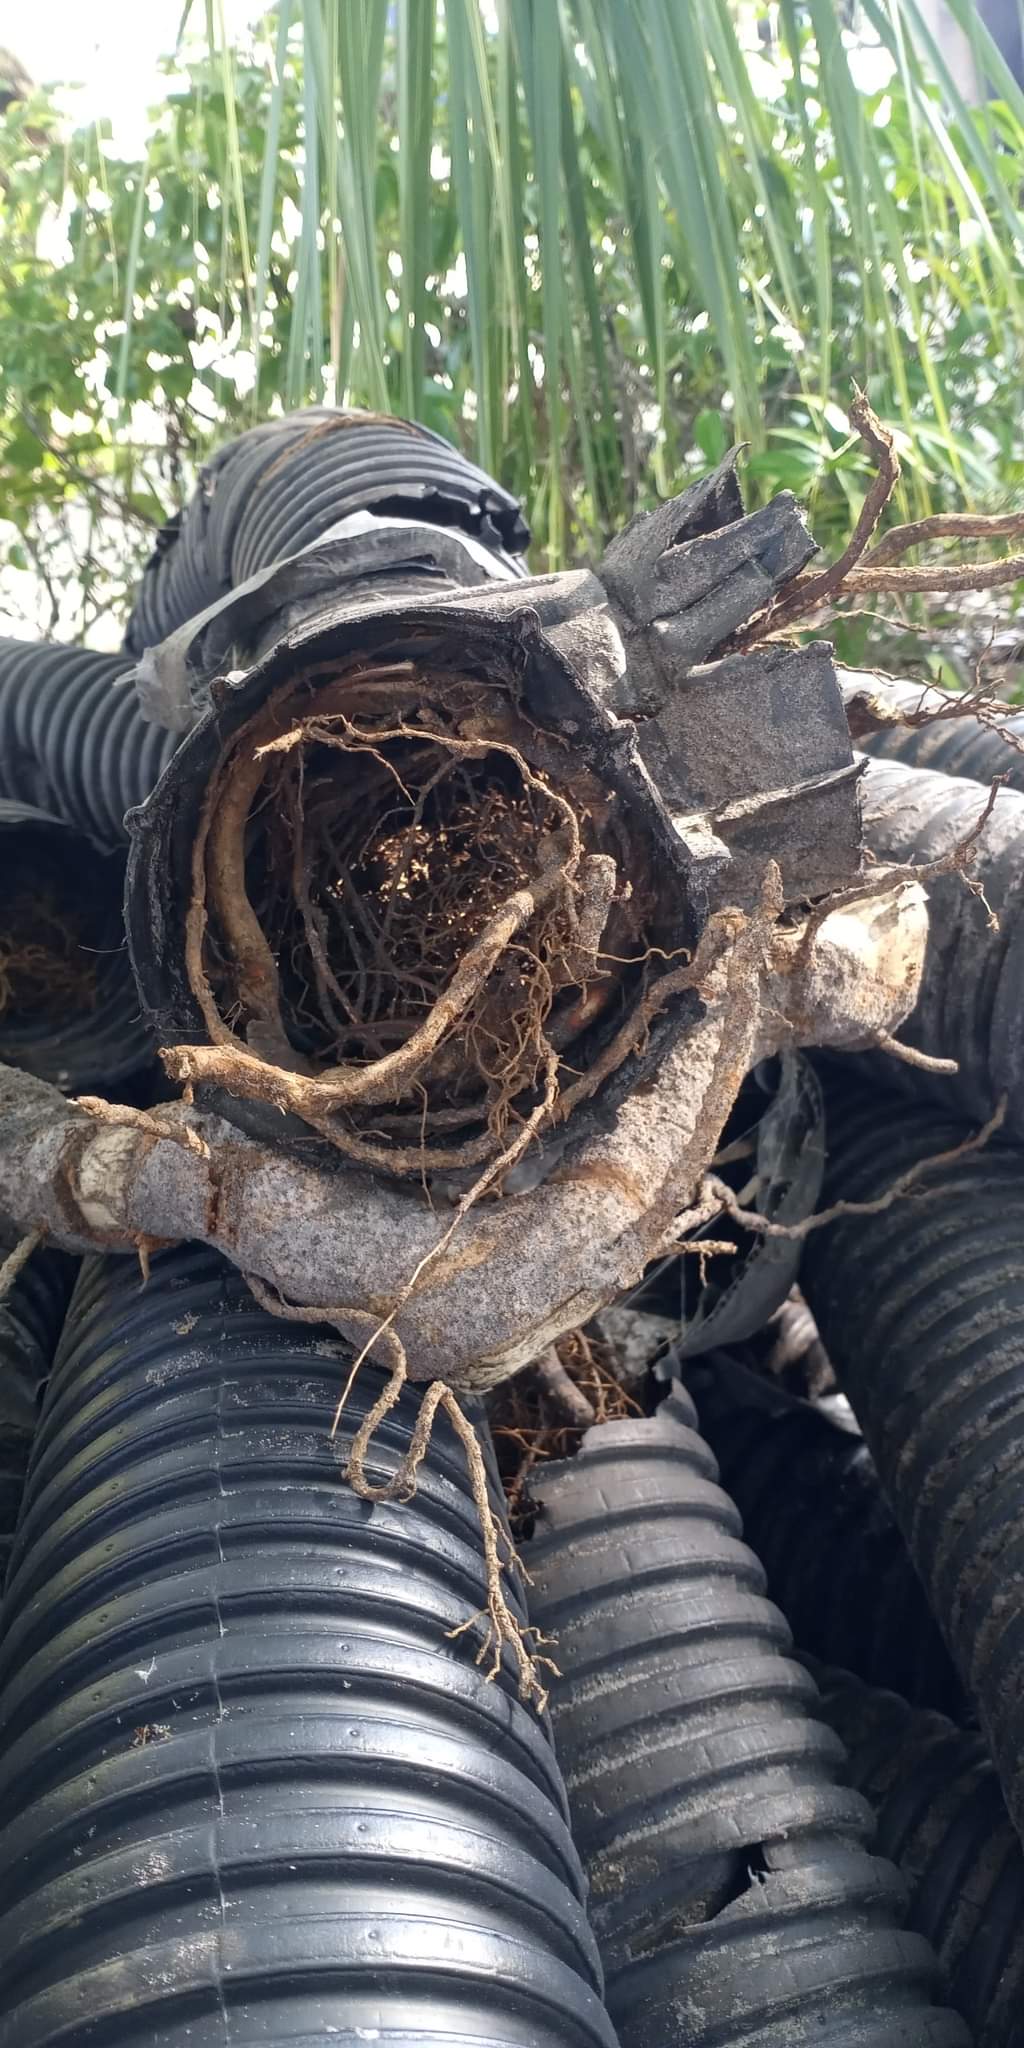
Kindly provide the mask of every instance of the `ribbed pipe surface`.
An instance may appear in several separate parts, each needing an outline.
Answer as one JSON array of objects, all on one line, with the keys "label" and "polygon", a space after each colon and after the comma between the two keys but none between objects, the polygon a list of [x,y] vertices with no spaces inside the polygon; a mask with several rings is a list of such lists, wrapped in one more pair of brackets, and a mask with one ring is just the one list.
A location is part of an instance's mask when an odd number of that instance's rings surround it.
[{"label": "ribbed pipe surface", "polygon": [[[102,852],[62,820],[25,805],[0,798],[0,997],[0,1059],[72,1094],[107,1091],[142,1073],[154,1059],[153,1038],[144,1020],[127,951],[122,911],[124,856]],[[31,1002],[24,1002],[14,965],[25,946],[24,932],[31,931],[30,945],[54,948],[55,972],[68,978],[46,991],[38,970]]]},{"label": "ribbed pipe surface", "polygon": [[[24,1485],[29,1456],[37,1422],[39,1394],[49,1372],[74,1279],[77,1261],[62,1253],[36,1249],[0,1303],[0,1589],[3,1585]],[[0,1226],[0,1264],[15,1247],[17,1235]]]},{"label": "ribbed pipe surface", "polygon": [[960,2020],[930,2003],[936,1963],[926,1943],[898,1928],[903,1893],[896,1872],[862,1847],[871,1826],[867,1805],[843,1782],[843,1752],[816,1713],[816,1688],[792,1657],[786,1623],[764,1596],[764,1574],[740,1536],[740,1516],[718,1485],[715,1461],[696,1431],[693,1404],[679,1387],[650,1420],[605,1425],[590,1431],[576,1460],[545,1469],[532,1488],[541,1505],[536,1533],[526,1548],[533,1620],[556,1636],[561,1678],[551,1693],[556,1742],[568,1785],[575,1838],[590,1872],[592,1917],[605,1962],[608,2002],[624,2048],[701,2048],[816,2041],[876,2048],[967,2040]]},{"label": "ribbed pipe surface", "polygon": [[[948,1079],[870,1054],[871,1071],[895,1087],[936,1100],[956,1114],[984,1119],[1005,1092],[1009,1098],[1008,1125],[1018,1137],[1024,1130],[1024,794],[1008,788],[997,795],[991,815],[976,842],[976,857],[970,869],[971,889],[955,869],[928,880],[930,929],[922,986],[916,1009],[899,1036],[926,1053],[958,1061],[960,1071]],[[862,784],[866,844],[877,860],[923,864],[950,856],[978,825],[987,797],[975,782],[881,760],[869,762]]]},{"label": "ribbed pipe surface", "polygon": [[148,796],[175,749],[176,737],[143,720],[133,688],[120,682],[133,666],[126,657],[105,655],[80,648],[0,638],[0,796],[26,802],[57,815],[104,848],[125,844],[124,813]]},{"label": "ribbed pipe surface", "polygon": [[[7,1884],[0,1930],[0,2041],[4,2048],[228,2048],[270,2042],[353,2048],[367,2040],[420,2048],[614,2048],[559,1774],[544,1726],[518,1701],[510,1672],[489,1685],[474,1663],[474,1629],[452,1639],[484,1600],[479,1532],[459,1445],[444,1426],[436,1432],[413,1504],[368,1506],[344,1484],[329,1425],[346,1365],[341,1343],[263,1315],[225,1263],[193,1247],[160,1256],[144,1293],[128,1260],[95,1265],[78,1290],[40,1424],[3,1612],[0,1658],[0,1862]],[[380,1479],[407,1446],[420,1401],[409,1394],[388,1417],[371,1463]],[[360,1377],[344,1420],[352,1428],[381,1386],[372,1368]]]},{"label": "ribbed pipe surface", "polygon": [[[1019,1150],[995,1143],[927,1176],[928,1197],[899,1201],[875,1216],[845,1218],[808,1238],[801,1284],[862,1429],[932,1607],[986,1733],[1018,1832],[1024,1827],[1024,1614],[1019,1595],[1024,1569],[1024,1181]],[[823,1199],[874,1200],[910,1167],[954,1146],[964,1133],[929,1113],[833,1080],[828,1097],[829,1163]]]},{"label": "ribbed pipe surface", "polygon": [[870,1802],[879,1822],[875,1846],[898,1865],[910,1890],[907,1924],[929,1940],[937,1952],[949,2000],[969,2025],[976,2048],[1020,2048],[1024,2040],[1024,1853],[1007,1815],[996,1774],[982,1737],[961,1731],[940,1713],[915,1711],[894,1694],[865,1687],[844,1672],[818,1672],[823,1714],[847,1747],[851,1780]]},{"label": "ribbed pipe surface", "polygon": [[[1024,713],[1008,713],[998,729],[973,716],[939,719],[918,727],[894,726],[856,742],[869,756],[989,784],[995,775],[1007,775],[1011,787],[1024,792]],[[941,691],[931,700],[927,686],[910,680],[839,670],[840,682],[846,696],[860,687],[894,710],[915,712],[941,702]],[[999,736],[999,729],[1011,734],[1018,744],[1012,744]]]},{"label": "ribbed pipe surface", "polygon": [[519,555],[530,541],[517,501],[440,436],[401,420],[314,407],[259,426],[233,440],[203,468],[199,488],[181,516],[165,528],[138,588],[125,635],[125,647],[136,656],[258,571],[314,543],[335,523],[359,509],[419,518],[472,533],[495,552]]},{"label": "ribbed pipe surface", "polygon": [[701,1430],[718,1463],[722,1483],[739,1508],[745,1536],[766,1571],[769,1597],[781,1608],[801,1650],[832,1664],[838,1661],[869,1685],[886,1685],[916,1704],[939,1708],[959,1719],[966,1713],[962,1689],[863,1439],[831,1420],[821,1409],[787,1394],[732,1359],[718,1356],[687,1370],[687,1385],[697,1405]]}]

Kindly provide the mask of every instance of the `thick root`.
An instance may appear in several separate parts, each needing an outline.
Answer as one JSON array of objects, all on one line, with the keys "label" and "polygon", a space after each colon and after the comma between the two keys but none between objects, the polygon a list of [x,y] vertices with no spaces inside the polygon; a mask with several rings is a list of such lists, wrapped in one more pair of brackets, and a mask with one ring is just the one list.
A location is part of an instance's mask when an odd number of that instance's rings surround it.
[{"label": "thick root", "polygon": [[[678,903],[665,907],[637,849],[623,846],[618,811],[601,783],[578,762],[552,775],[552,747],[519,716],[514,699],[475,676],[433,673],[400,663],[296,679],[279,690],[229,745],[209,784],[194,844],[185,964],[210,1043],[164,1049],[167,1071],[188,1086],[209,1082],[296,1115],[356,1164],[404,1176],[473,1171],[503,1158],[544,1092],[548,1124],[559,1121],[558,1097],[586,1098],[643,1036],[649,1020],[649,963],[673,957],[651,942],[665,916],[678,921]],[[552,1048],[560,1060],[554,1093],[548,1089]]]}]

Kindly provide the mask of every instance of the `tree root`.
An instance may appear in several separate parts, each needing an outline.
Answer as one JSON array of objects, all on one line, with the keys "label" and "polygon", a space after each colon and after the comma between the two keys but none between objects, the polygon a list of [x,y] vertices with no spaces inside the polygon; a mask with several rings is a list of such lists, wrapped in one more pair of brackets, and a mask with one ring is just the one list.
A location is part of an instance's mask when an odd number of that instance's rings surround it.
[{"label": "tree root", "polygon": [[709,1194],[733,1220],[752,1232],[771,1237],[800,1240],[846,1216],[872,1216],[883,1212],[900,1200],[915,1195],[922,1200],[942,1190],[921,1188],[919,1183],[935,1171],[984,1148],[1005,1122],[1009,1100],[1005,1095],[992,1115],[978,1131],[969,1135],[955,1146],[916,1163],[900,1176],[879,1196],[863,1201],[840,1200],[829,1207],[793,1223],[779,1223],[741,1205],[727,1183],[712,1174],[706,1177],[705,1185]]},{"label": "tree root", "polygon": [[0,1264],[0,1304],[4,1301],[11,1291],[19,1275],[32,1255],[44,1241],[46,1234],[44,1229],[36,1229],[23,1236]]},{"label": "tree root", "polygon": [[941,539],[983,538],[991,540],[1024,538],[1024,513],[998,514],[940,513],[891,529],[863,558],[863,568],[878,568],[890,564],[901,555],[920,545]]},{"label": "tree root", "polygon": [[921,684],[917,704],[885,702],[884,684],[902,681],[876,669],[866,672],[876,676],[882,694],[873,694],[867,685],[853,689],[844,684],[844,699],[851,736],[855,740],[897,728],[918,729],[930,725],[969,717],[993,732],[1014,752],[1024,755],[1024,736],[1010,729],[1007,721],[1016,716],[1016,708],[992,693],[986,686],[983,677],[984,655],[975,663],[975,683],[963,692],[948,692],[935,685]]},{"label": "tree root", "polygon": [[93,1011],[97,998],[96,960],[84,949],[83,934],[75,922],[75,904],[61,905],[55,890],[47,886],[21,887],[9,887],[0,934],[0,1018],[10,1013],[38,1018],[61,1018],[69,1005],[80,1011]]},{"label": "tree root", "polygon": [[[529,1480],[536,1467],[550,1460],[573,1456],[590,1428],[644,1414],[642,1409],[616,1374],[611,1346],[590,1329],[578,1328],[560,1339],[542,1361],[546,1370],[528,1369],[496,1389],[488,1401],[491,1425],[512,1528],[528,1530],[533,1510],[529,1496]],[[570,1415],[562,1384],[562,1374],[578,1400],[575,1415]],[[558,1376],[546,1369],[552,1354],[559,1366]]]},{"label": "tree root", "polygon": [[928,1054],[903,1043],[886,1031],[878,1030],[873,1035],[873,1044],[879,1049],[900,1062],[929,1073],[946,1076],[954,1075],[960,1070],[957,1060]]},{"label": "tree root", "polygon": [[560,1357],[556,1345],[551,1345],[529,1370],[533,1373],[544,1397],[561,1417],[577,1428],[587,1429],[596,1422],[596,1411],[591,1401],[569,1374]]},{"label": "tree root", "polygon": [[486,1467],[479,1437],[451,1389],[442,1381],[431,1382],[425,1390],[410,1445],[389,1482],[374,1485],[366,1477],[365,1460],[377,1428],[397,1402],[408,1375],[403,1355],[377,1400],[364,1419],[350,1446],[345,1476],[359,1497],[373,1502],[394,1501],[405,1504],[415,1496],[418,1470],[428,1450],[435,1418],[439,1410],[445,1414],[462,1444],[483,1540],[487,1597],[485,1606],[447,1633],[454,1640],[485,1619],[486,1629],[474,1661],[481,1666],[491,1658],[484,1675],[491,1682],[499,1676],[504,1648],[510,1649],[517,1668],[519,1698],[543,1713],[549,1696],[540,1676],[541,1669],[559,1675],[552,1660],[529,1646],[528,1635],[509,1604],[503,1587],[503,1575],[517,1570],[525,1577],[519,1558],[490,1501]]},{"label": "tree root", "polygon": [[76,1106],[87,1113],[93,1120],[119,1128],[128,1126],[159,1139],[169,1139],[204,1159],[210,1156],[209,1147],[197,1131],[186,1123],[174,1121],[175,1104],[165,1105],[163,1113],[139,1110],[125,1105],[112,1105],[103,1098],[82,1095],[72,1098]]},{"label": "tree root", "polygon": [[782,631],[824,604],[830,603],[851,584],[853,573],[865,552],[900,478],[900,465],[892,435],[877,418],[865,394],[857,388],[850,412],[850,422],[879,464],[865,498],[853,535],[837,561],[822,571],[807,573],[792,580],[773,604],[757,615],[734,640],[735,648],[748,650],[765,638]]},{"label": "tree root", "polygon": [[[204,1081],[295,1115],[358,1165],[402,1175],[471,1170],[509,1158],[508,1129],[529,1122],[539,1088],[549,1094],[550,1054],[581,1044],[571,1096],[596,1062],[595,1086],[610,1070],[607,1019],[616,990],[633,997],[634,1043],[649,1019],[646,964],[663,954],[645,938],[643,920],[656,893],[653,880],[635,874],[621,887],[614,807],[590,771],[577,765],[564,790],[529,762],[532,727],[476,678],[433,675],[406,662],[297,679],[281,687],[227,747],[209,782],[193,846],[192,899],[186,922],[186,970],[210,1043],[164,1048],[166,1071],[189,1089]],[[557,1076],[545,1113],[553,1123],[562,1086]],[[620,1031],[613,1042],[619,1059],[632,1047]],[[596,1030],[599,1050],[588,1057],[586,1040]]]},{"label": "tree root", "polygon": [[474,1499],[483,1529],[488,1597],[486,1607],[448,1632],[451,1639],[461,1636],[479,1620],[486,1619],[486,1629],[475,1660],[481,1666],[490,1654],[491,1661],[484,1674],[489,1681],[498,1677],[504,1645],[509,1647],[517,1665],[519,1698],[525,1703],[531,1702],[540,1714],[546,1709],[549,1694],[540,1677],[541,1670],[560,1677],[558,1666],[540,1647],[549,1640],[532,1631],[536,1649],[530,1650],[522,1627],[505,1598],[503,1588],[501,1546],[505,1548],[504,1568],[526,1575],[509,1538],[490,1505],[485,1464],[477,1434],[450,1389],[442,1385],[440,1401],[465,1450]]},{"label": "tree root", "polygon": [[851,539],[837,560],[822,571],[804,572],[791,580],[777,599],[752,619],[732,640],[732,649],[743,652],[806,622],[810,614],[862,593],[889,593],[900,595],[985,591],[1007,586],[1024,578],[1024,554],[977,563],[951,564],[945,561],[907,567],[896,559],[924,542],[948,538],[1015,539],[1024,531],[1024,515],[941,514],[892,529],[868,553],[869,545],[899,479],[900,466],[891,434],[876,417],[864,393],[857,389],[848,418],[877,464]]},{"label": "tree root", "polygon": [[[379,1324],[353,1363],[330,1429],[334,1438],[350,1392],[369,1349],[381,1338],[386,1338],[392,1367],[383,1389],[357,1429],[350,1446],[343,1475],[358,1497],[372,1503],[393,1502],[406,1505],[416,1496],[419,1471],[429,1447],[437,1411],[444,1411],[463,1447],[483,1541],[487,1605],[448,1633],[455,1639],[484,1618],[488,1624],[475,1660],[479,1666],[490,1656],[486,1679],[498,1677],[504,1647],[510,1649],[516,1663],[519,1698],[544,1713],[549,1695],[540,1677],[541,1669],[558,1676],[556,1665],[549,1659],[528,1643],[527,1634],[505,1597],[502,1575],[516,1571],[526,1577],[517,1553],[491,1506],[485,1461],[477,1433],[450,1387],[438,1380],[426,1385],[410,1443],[392,1477],[381,1485],[368,1480],[365,1463],[378,1428],[398,1402],[409,1378],[405,1348],[393,1331]],[[279,1318],[320,1325],[342,1317],[351,1322],[361,1314],[350,1309],[307,1309],[286,1303],[250,1274],[246,1281],[258,1302]],[[363,1314],[363,1320],[376,1324],[376,1319]]]}]

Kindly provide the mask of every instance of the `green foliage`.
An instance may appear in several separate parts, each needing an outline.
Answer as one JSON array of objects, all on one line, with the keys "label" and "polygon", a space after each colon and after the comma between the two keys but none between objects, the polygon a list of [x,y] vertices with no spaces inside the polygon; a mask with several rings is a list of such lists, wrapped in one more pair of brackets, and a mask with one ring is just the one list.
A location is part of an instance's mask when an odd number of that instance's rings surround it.
[{"label": "green foliage", "polygon": [[79,630],[118,606],[154,524],[178,503],[211,442],[275,408],[323,397],[407,412],[448,433],[527,499],[542,565],[591,553],[624,518],[746,441],[751,493],[790,489],[809,501],[818,536],[838,546],[864,496],[868,464],[844,417],[854,377],[897,436],[904,468],[902,513],[1004,505],[1024,477],[1019,398],[1024,334],[1024,227],[1019,188],[1024,101],[975,22],[975,42],[1002,97],[970,111],[945,73],[916,0],[866,0],[861,13],[892,74],[871,93],[857,85],[858,50],[832,0],[492,0],[284,0],[244,47],[225,44],[219,0],[209,0],[173,61],[144,164],[120,161],[102,128],[65,135],[44,98],[0,116],[0,485],[11,566],[30,564],[53,585],[56,618],[70,560],[84,581]]}]

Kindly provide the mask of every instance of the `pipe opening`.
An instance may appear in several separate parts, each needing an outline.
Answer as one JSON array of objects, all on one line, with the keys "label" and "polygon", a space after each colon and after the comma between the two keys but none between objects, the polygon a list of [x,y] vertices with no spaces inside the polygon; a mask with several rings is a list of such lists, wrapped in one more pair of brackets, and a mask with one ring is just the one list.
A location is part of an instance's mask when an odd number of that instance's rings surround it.
[{"label": "pipe opening", "polygon": [[0,821],[4,836],[5,889],[0,921],[0,1038],[49,1031],[65,1023],[69,1010],[85,1017],[97,1007],[99,962],[120,929],[120,877],[102,857],[77,839],[72,847],[68,833],[57,824],[40,818],[33,822]]},{"label": "pipe opening", "polygon": [[193,857],[187,972],[228,1087],[274,1100],[268,1069],[286,1080],[287,1104],[354,1158],[399,1175],[484,1166],[499,1159],[532,1117],[556,1122],[614,1071],[637,1043],[644,997],[671,953],[679,922],[679,884],[656,881],[657,864],[642,832],[625,839],[617,796],[556,732],[540,730],[519,699],[515,682],[479,673],[464,656],[435,665],[404,659],[332,664],[283,683],[224,749],[206,791]]}]

